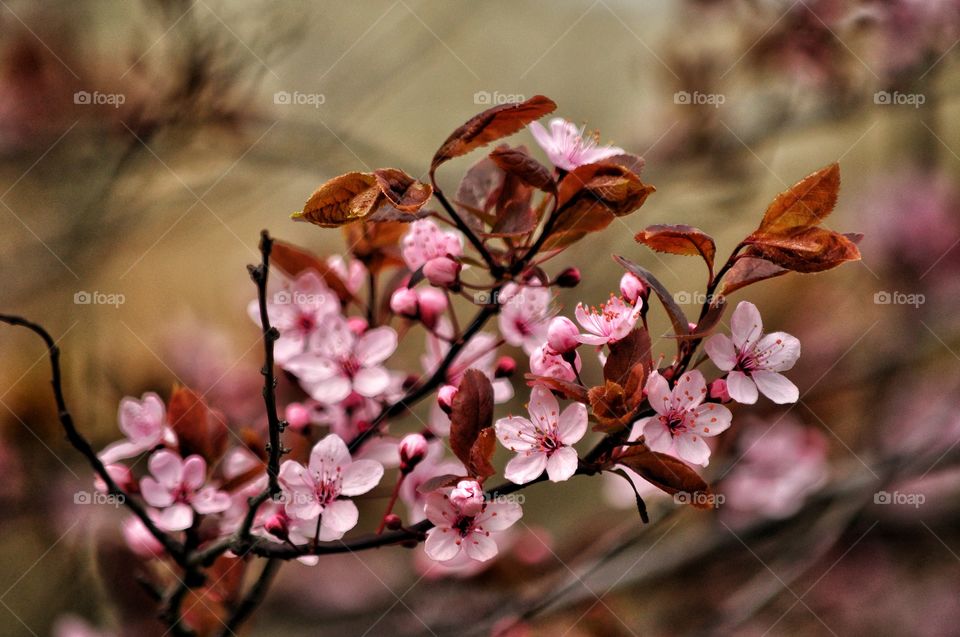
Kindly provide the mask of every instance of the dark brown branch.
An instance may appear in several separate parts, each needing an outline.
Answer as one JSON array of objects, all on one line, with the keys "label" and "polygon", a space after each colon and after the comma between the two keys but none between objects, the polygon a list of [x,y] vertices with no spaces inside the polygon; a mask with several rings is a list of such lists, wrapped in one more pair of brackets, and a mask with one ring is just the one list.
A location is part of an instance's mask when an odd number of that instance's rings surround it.
[{"label": "dark brown branch", "polygon": [[140,503],[130,497],[113,479],[87,439],[77,430],[67,406],[63,390],[59,347],[45,328],[20,316],[0,314],[0,322],[27,328],[42,338],[47,347],[52,373],[51,385],[58,413],[58,418],[69,442],[79,453],[85,457],[95,472],[105,484],[109,494],[117,497],[133,514],[137,516],[154,538],[156,538],[175,561],[182,566],[186,563],[183,546],[169,535],[158,528]]},{"label": "dark brown branch", "polygon": [[467,238],[488,265],[491,274],[495,279],[499,279],[504,272],[503,267],[498,264],[481,240],[477,237],[475,232],[466,224],[447,199],[436,183],[432,174],[431,178],[435,196],[445,210],[450,216],[458,228]]}]

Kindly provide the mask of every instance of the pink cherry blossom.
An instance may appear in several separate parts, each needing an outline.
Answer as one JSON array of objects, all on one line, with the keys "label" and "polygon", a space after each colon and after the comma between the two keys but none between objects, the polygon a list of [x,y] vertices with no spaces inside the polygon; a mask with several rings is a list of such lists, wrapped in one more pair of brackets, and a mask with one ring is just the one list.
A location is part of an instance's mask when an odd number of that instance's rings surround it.
[{"label": "pink cherry blossom", "polygon": [[[363,494],[374,488],[381,480],[384,470],[380,463],[370,459],[352,460],[348,448],[342,439],[335,434],[329,434],[313,446],[307,467],[293,460],[287,460],[281,466],[279,479],[285,498],[285,511],[291,519],[290,534],[292,541],[295,536],[305,541],[315,537],[319,516],[319,540],[326,541],[338,539],[355,526],[358,519],[358,511],[354,502],[342,498]],[[297,520],[307,524],[293,524]]]},{"label": "pink cherry blossom", "polygon": [[531,373],[537,376],[553,378],[569,382],[574,382],[581,367],[581,359],[579,353],[574,353],[574,364],[576,368],[555,351],[547,344],[543,344],[531,353],[529,365]]},{"label": "pink cherry blossom", "polygon": [[144,394],[139,401],[132,397],[125,397],[121,400],[118,411],[118,419],[119,427],[126,439],[111,444],[99,454],[102,462],[107,465],[115,463],[120,460],[136,456],[159,445],[165,441],[173,442],[175,438],[171,429],[166,426],[165,405],[156,393],[149,392]]},{"label": "pink cherry blossom", "polygon": [[731,424],[732,415],[726,407],[712,403],[702,404],[708,392],[703,374],[695,370],[684,373],[677,381],[672,392],[666,379],[654,369],[649,378],[645,388],[649,403],[657,415],[638,420],[636,426],[641,428],[647,445],[651,450],[670,454],[693,464],[707,466],[711,452],[703,438],[714,436],[726,430]]},{"label": "pink cherry blossom", "polygon": [[[326,285],[318,273],[311,269],[303,272],[283,289],[276,292],[268,298],[267,309],[271,325],[280,332],[280,337],[276,342],[274,348],[276,361],[281,364],[309,349],[314,338],[325,333],[325,324],[329,317],[338,314],[340,310],[338,298]],[[258,301],[254,300],[248,305],[248,313],[257,325],[261,324]]]},{"label": "pink cherry blossom", "polygon": [[355,295],[362,287],[367,280],[367,271],[365,266],[359,260],[353,259],[346,259],[341,255],[334,255],[327,258],[326,262],[328,266],[343,282],[345,287],[350,293]]},{"label": "pink cherry blossom", "polygon": [[522,285],[511,283],[504,286],[497,299],[501,306],[498,319],[500,332],[508,344],[522,348],[528,356],[538,346],[546,340],[551,313],[550,308],[553,296],[549,288],[535,285]]},{"label": "pink cherry blossom", "polygon": [[[435,526],[428,531],[424,549],[427,556],[438,562],[446,562],[457,558],[462,552],[470,559],[481,562],[489,560],[496,556],[498,549],[492,534],[507,529],[523,516],[520,504],[513,502],[496,502],[478,501],[471,494],[480,490],[479,483],[466,484],[462,481],[456,488],[431,493],[426,497],[425,515]],[[460,508],[457,503],[464,504],[466,510]]]},{"label": "pink cherry blossom", "polygon": [[731,317],[732,338],[722,334],[717,334],[709,338],[704,345],[706,352],[719,369],[729,372],[726,379],[727,390],[732,399],[745,404],[754,404],[758,397],[758,390],[777,404],[793,403],[799,399],[799,391],[794,384],[779,372],[791,369],[800,355],[800,343],[798,339],[781,331],[763,335],[761,318],[756,306],[745,301],[739,303]]},{"label": "pink cherry blossom", "polygon": [[451,287],[457,284],[462,266],[459,262],[448,257],[437,257],[426,262],[423,267],[423,274],[427,278],[431,285],[438,287]]},{"label": "pink cherry blossom", "polygon": [[402,240],[402,254],[407,266],[411,271],[415,271],[423,266],[429,261],[436,258],[453,257],[458,257],[462,255],[462,240],[458,233],[451,231],[442,231],[435,222],[429,219],[420,219],[410,224],[410,229],[404,236]]},{"label": "pink cherry blossom", "polygon": [[498,420],[495,424],[496,436],[506,448],[518,453],[505,467],[504,477],[518,484],[523,484],[538,478],[546,468],[549,481],[557,482],[569,479],[576,471],[578,464],[577,452],[572,446],[585,435],[587,428],[587,414],[585,404],[573,403],[560,413],[558,401],[549,390],[539,386],[532,389],[529,405],[530,419],[512,416]]},{"label": "pink cherry blossom", "polygon": [[211,486],[204,487],[207,469],[206,461],[200,455],[192,455],[183,460],[174,452],[164,449],[153,454],[148,461],[148,468],[151,475],[140,480],[140,490],[144,500],[150,506],[160,510],[153,516],[156,525],[165,531],[180,531],[192,527],[195,512],[204,515],[224,512],[230,505],[230,498],[228,494]]},{"label": "pink cherry blossom", "polygon": [[640,315],[642,307],[642,300],[638,299],[636,304],[631,306],[622,299],[611,294],[610,299],[598,308],[587,309],[582,303],[577,305],[575,312],[575,317],[587,334],[580,335],[579,339],[581,343],[600,346],[622,339],[631,331]]},{"label": "pink cherry blossom", "polygon": [[393,313],[408,318],[416,318],[419,312],[419,300],[416,290],[409,288],[404,285],[399,287],[391,294],[390,303],[390,308]]},{"label": "pink cherry blossom", "polygon": [[408,473],[414,469],[416,465],[422,461],[426,455],[428,450],[428,442],[422,434],[418,433],[412,433],[404,437],[400,442],[398,447],[400,459],[400,468],[403,473]]},{"label": "pink cherry blossom", "polygon": [[552,163],[563,170],[570,171],[581,165],[594,163],[625,153],[623,149],[611,146],[599,145],[595,137],[591,136],[584,137],[584,128],[578,128],[572,123],[562,118],[552,118],[549,123],[550,129],[549,133],[540,122],[532,122],[529,126],[530,130],[536,141],[547,154]]},{"label": "pink cherry blossom", "polygon": [[396,331],[386,326],[372,329],[359,336],[352,330],[345,318],[334,315],[325,320],[315,349],[289,359],[282,367],[298,377],[303,388],[314,399],[321,403],[330,404],[344,400],[353,392],[369,398],[377,397],[387,391],[391,383],[391,375],[381,364],[395,352],[398,341]]},{"label": "pink cherry blossom", "polygon": [[755,513],[772,518],[786,518],[798,511],[807,497],[826,481],[829,467],[826,456],[828,446],[824,435],[818,430],[801,425],[790,419],[778,419],[773,425],[758,424],[747,429],[738,441],[739,459],[721,485],[721,490],[727,498],[727,504],[740,513]]},{"label": "pink cherry blossom", "polygon": [[399,491],[400,498],[407,506],[409,523],[416,523],[424,519],[424,503],[427,496],[419,491],[420,487],[430,479],[443,475],[463,475],[466,471],[462,464],[457,459],[445,455],[445,446],[443,441],[435,438],[428,443],[428,448],[425,458],[404,478]]},{"label": "pink cherry blossom", "polygon": [[569,319],[561,316],[562,317],[555,317],[549,324],[547,335],[547,343],[552,350],[560,354],[564,354],[574,350],[579,346],[579,331],[575,324]]}]

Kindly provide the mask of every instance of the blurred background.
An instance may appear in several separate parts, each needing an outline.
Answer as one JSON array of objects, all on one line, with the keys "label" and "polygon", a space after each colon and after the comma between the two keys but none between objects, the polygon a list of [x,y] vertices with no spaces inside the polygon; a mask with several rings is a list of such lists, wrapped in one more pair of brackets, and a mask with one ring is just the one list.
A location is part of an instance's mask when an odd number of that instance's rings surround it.
[{"label": "blurred background", "polygon": [[[632,235],[651,223],[688,223],[714,235],[723,254],[754,228],[772,197],[815,169],[839,160],[844,183],[830,229],[864,233],[862,261],[822,275],[787,275],[737,294],[759,305],[767,328],[799,336],[804,352],[791,376],[802,392],[797,405],[740,407],[706,476],[726,498],[715,510],[698,511],[652,496],[650,525],[641,525],[630,493],[614,482],[587,478],[527,490],[524,521],[501,559],[479,572],[426,573],[421,552],[393,549],[327,558],[316,568],[288,564],[248,635],[956,635],[960,624],[959,376],[960,174],[960,2],[949,0],[484,1],[372,0],[360,3],[234,0],[0,1],[0,7],[0,250],[3,276],[0,310],[42,321],[63,348],[66,393],[78,425],[100,448],[115,438],[118,399],[153,389],[165,396],[176,381],[193,386],[235,423],[260,422],[259,332],[245,314],[254,291],[244,267],[256,260],[259,229],[329,255],[344,250],[341,233],[291,223],[288,217],[322,181],[342,172],[392,166],[423,176],[434,150],[457,125],[490,105],[543,93],[559,103],[558,115],[600,131],[600,139],[646,157],[643,179],[658,188],[642,210],[571,250],[553,265],[582,267],[584,284],[560,296],[568,314],[578,300],[596,303],[616,289],[621,272],[607,254],[623,254],[649,268],[694,311],[704,279],[700,260],[655,255],[632,242]],[[121,513],[109,507],[74,506],[74,493],[91,487],[91,473],[60,433],[49,392],[47,362],[38,340],[21,330],[3,328],[0,342],[0,635],[162,635],[149,601],[131,578],[137,567],[120,534]],[[440,181],[450,193],[473,156],[445,165]],[[416,369],[420,340],[408,339],[394,360]],[[667,333],[668,325],[654,309],[653,333]]]}]

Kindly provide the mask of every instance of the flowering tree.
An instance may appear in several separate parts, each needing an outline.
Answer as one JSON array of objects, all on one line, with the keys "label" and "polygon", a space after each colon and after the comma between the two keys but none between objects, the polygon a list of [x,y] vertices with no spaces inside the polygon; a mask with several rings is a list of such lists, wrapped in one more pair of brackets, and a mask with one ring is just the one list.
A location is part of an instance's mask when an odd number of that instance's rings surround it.
[{"label": "flowering tree", "polygon": [[[711,439],[734,425],[730,403],[753,404],[762,395],[777,403],[796,402],[799,390],[785,375],[801,355],[798,339],[779,331],[766,334],[757,307],[743,300],[730,315],[729,337],[722,323],[728,295],[744,287],[789,272],[818,272],[858,258],[857,236],[839,234],[820,225],[836,204],[840,168],[835,164],[815,172],[775,198],[756,229],[718,266],[715,242],[706,232],[686,225],[652,225],[636,235],[637,242],[658,252],[699,257],[706,263],[705,301],[696,320],[689,320],[664,285],[635,261],[614,255],[625,271],[610,299],[595,308],[578,303],[570,320],[555,308],[555,289],[578,286],[582,273],[572,266],[550,275],[545,264],[572,245],[642,207],[654,189],[640,180],[643,159],[605,145],[560,118],[543,127],[536,121],[556,109],[552,100],[538,96],[521,103],[496,106],[470,119],[447,138],[430,162],[428,185],[396,169],[347,173],[322,184],[293,219],[326,228],[343,227],[349,254],[325,259],[262,234],[262,262],[249,268],[258,293],[249,311],[263,333],[265,430],[237,436],[232,423],[188,387],[176,387],[165,403],[156,393],[121,400],[118,417],[122,439],[97,452],[73,424],[61,384],[58,348],[42,326],[19,317],[0,316],[4,322],[29,328],[43,338],[49,350],[58,415],[70,442],[92,465],[99,489],[120,499],[132,514],[123,529],[129,545],[146,561],[163,560],[170,576],[144,578],[172,635],[231,635],[257,608],[282,562],[293,560],[315,565],[326,554],[399,545],[419,549],[436,562],[488,561],[498,554],[497,536],[522,518],[521,502],[509,496],[531,484],[613,472],[631,482],[642,520],[649,519],[638,480],[697,506],[710,506],[711,489],[696,469],[710,463]],[[520,146],[500,145],[468,170],[452,199],[437,186],[435,174],[443,164],[528,127],[554,167],[546,167]],[[354,498],[383,485],[392,494],[370,533],[353,535],[361,516]],[[417,329],[424,333],[423,374],[393,357],[400,339]],[[428,397],[434,405],[421,430],[398,438],[392,422]],[[655,295],[673,327],[657,357],[646,320]],[[279,405],[277,367],[296,384],[296,398]],[[506,346],[520,348],[529,359],[519,379],[515,360],[499,353]],[[498,443],[511,454],[498,484],[494,455]],[[529,414],[497,413],[518,392]],[[459,296],[476,309],[468,322],[458,315],[453,299]],[[135,475],[129,459],[148,456],[145,475]],[[710,382],[699,368],[709,358],[720,373]],[[281,283],[267,282],[272,266],[283,274]],[[483,331],[496,318],[497,332]],[[399,499],[407,515],[394,512]],[[594,387],[583,379],[602,377]]]}]

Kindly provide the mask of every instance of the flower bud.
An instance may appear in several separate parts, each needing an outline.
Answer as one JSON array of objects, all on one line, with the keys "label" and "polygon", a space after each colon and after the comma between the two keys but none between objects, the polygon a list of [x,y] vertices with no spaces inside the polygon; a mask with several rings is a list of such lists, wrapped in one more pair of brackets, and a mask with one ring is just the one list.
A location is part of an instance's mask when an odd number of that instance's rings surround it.
[{"label": "flower bud", "polygon": [[452,411],[453,402],[458,392],[458,387],[449,384],[442,386],[438,392],[438,403],[440,407],[448,416]]},{"label": "flower bud", "polygon": [[310,424],[311,416],[311,410],[304,404],[296,402],[291,402],[285,409],[284,418],[290,428],[296,431],[302,431]]},{"label": "flower bud", "polygon": [[264,530],[275,537],[282,540],[286,540],[288,536],[288,518],[283,512],[279,512],[267,519],[264,523]]},{"label": "flower bud", "polygon": [[511,356],[503,356],[498,359],[494,375],[497,378],[507,378],[511,377],[515,374],[517,367],[516,361]]},{"label": "flower bud", "polygon": [[580,334],[579,330],[575,324],[569,319],[565,317],[559,316],[552,319],[549,325],[547,333],[547,344],[554,351],[560,354],[565,354],[574,350],[580,345],[578,338]]},{"label": "flower bud", "polygon": [[432,285],[439,287],[453,287],[457,282],[459,278],[459,274],[462,267],[460,263],[448,257],[436,257],[426,262],[423,267],[423,271],[424,275]]},{"label": "flower bud", "polygon": [[390,300],[390,309],[394,314],[408,318],[416,318],[419,311],[418,293],[414,290],[403,286],[396,289],[392,294]]},{"label": "flower bud", "polygon": [[483,507],[484,501],[484,495],[482,489],[477,481],[473,480],[461,480],[457,485],[449,494],[449,500],[458,511],[465,517],[473,517],[480,513]]},{"label": "flower bud", "polygon": [[575,267],[568,267],[557,275],[555,282],[559,287],[566,288],[572,288],[577,286],[581,280],[581,274],[579,269]]},{"label": "flower bud", "polygon": [[726,381],[721,378],[714,381],[710,384],[709,394],[711,398],[719,400],[723,403],[727,403],[731,401],[731,398],[729,394]]},{"label": "flower bud", "polygon": [[391,513],[384,517],[384,525],[387,529],[394,530],[399,530],[402,526],[402,520],[397,514]]},{"label": "flower bud", "polygon": [[436,325],[440,317],[446,311],[448,303],[446,295],[439,290],[431,288],[427,288],[417,291],[419,306],[420,318],[424,325],[429,329],[433,329]]},{"label": "flower bud", "polygon": [[621,277],[620,284],[620,288],[621,294],[624,300],[632,305],[636,305],[638,299],[644,298],[648,295],[649,291],[645,283],[632,273],[628,272]]},{"label": "flower bud", "polygon": [[400,464],[400,468],[403,473],[411,471],[426,455],[428,448],[428,443],[425,437],[419,433],[413,433],[404,437],[399,444]]},{"label": "flower bud", "polygon": [[347,319],[347,326],[355,335],[360,336],[366,331],[369,325],[365,318],[358,316],[352,316]]}]

